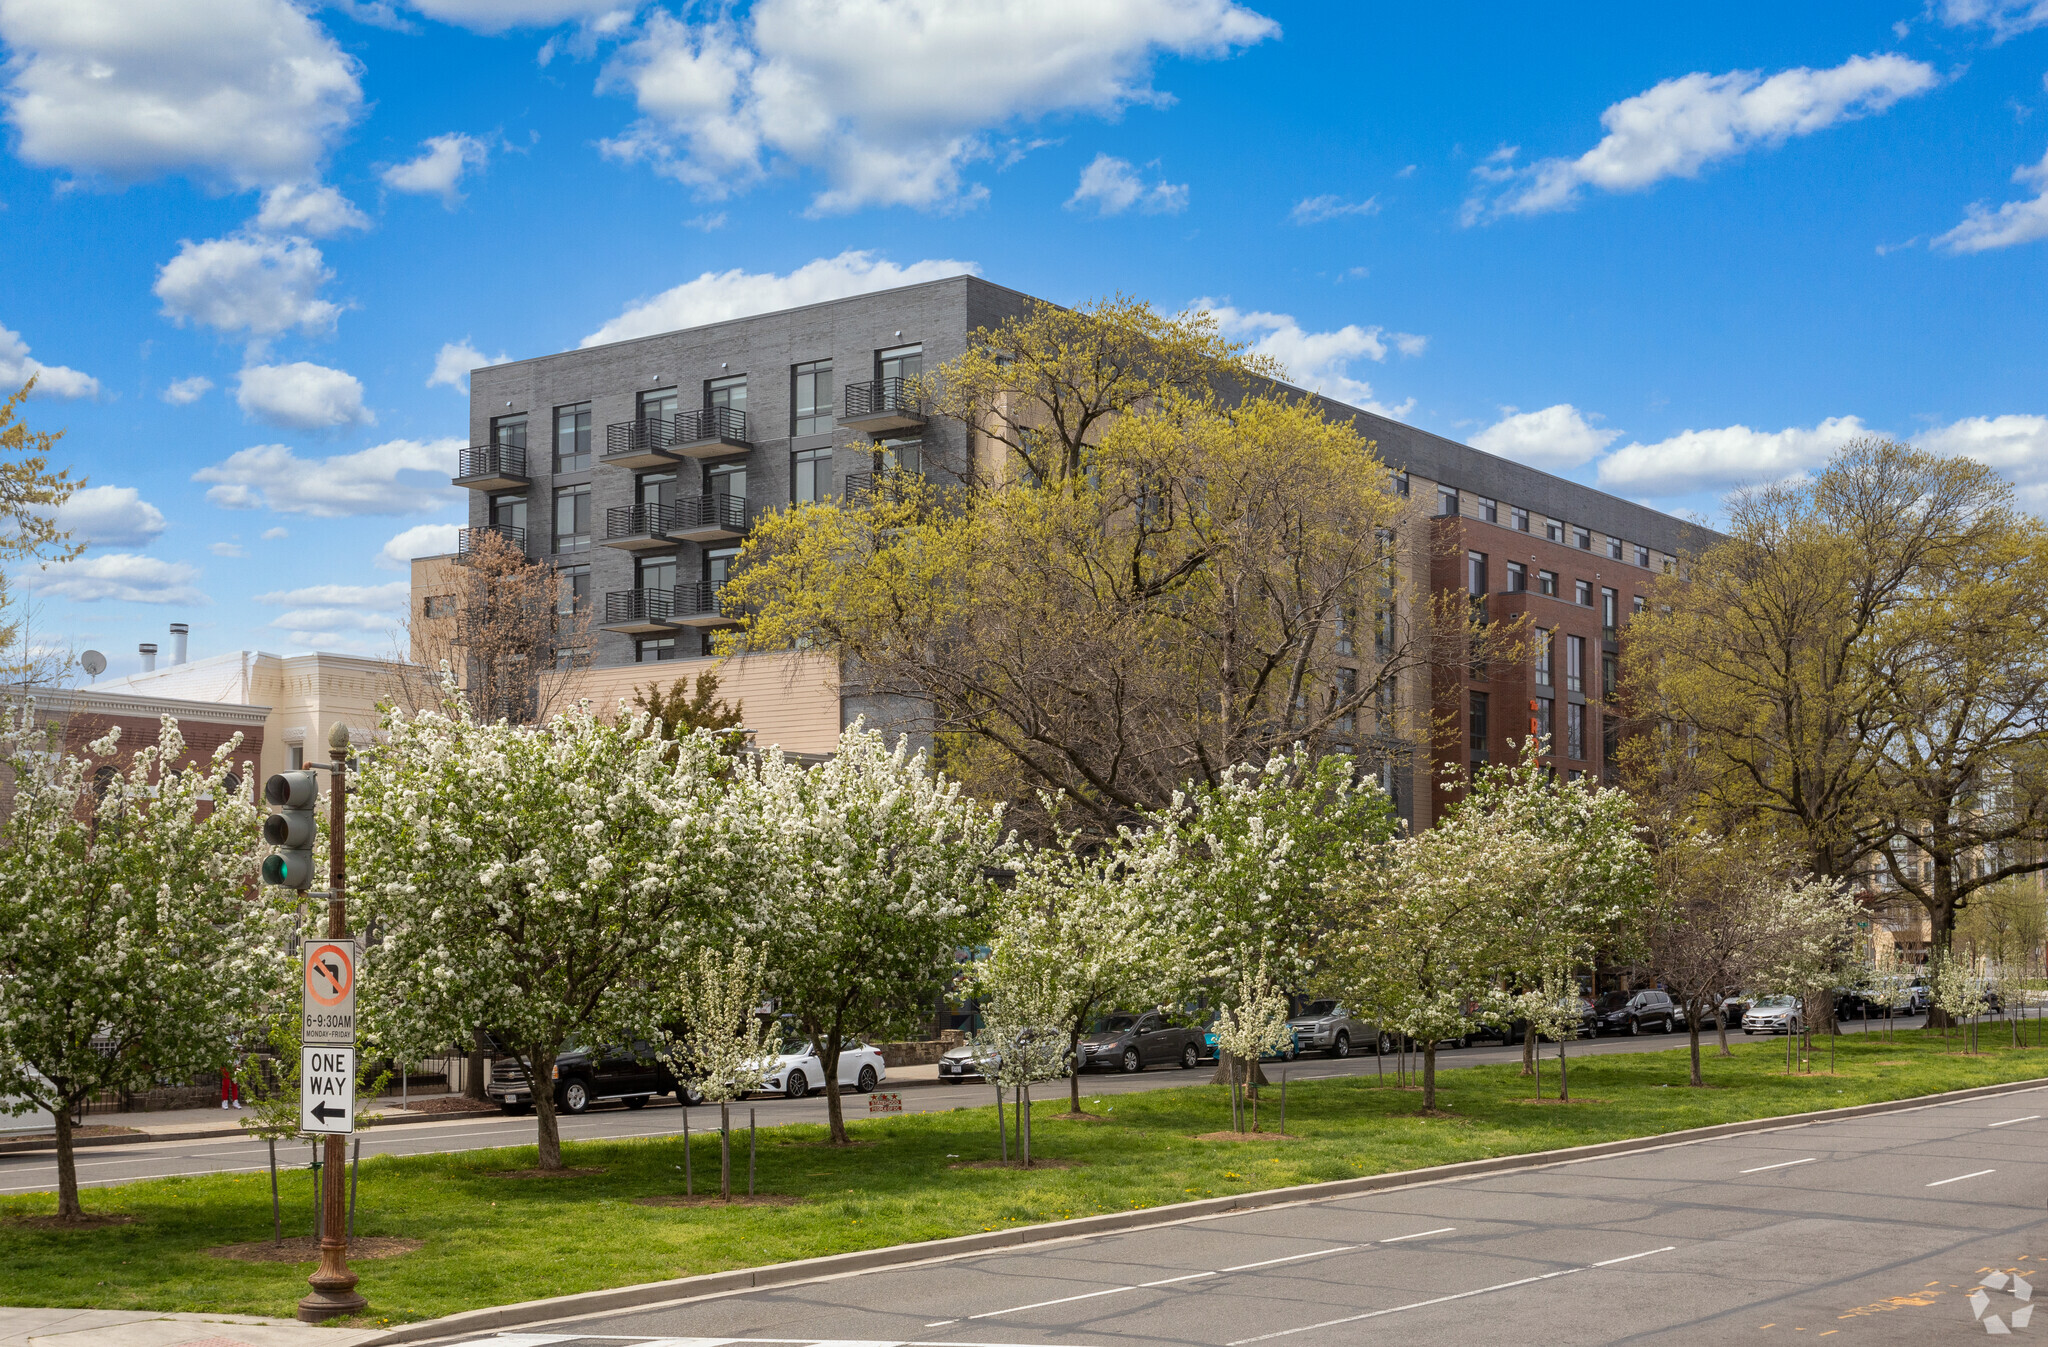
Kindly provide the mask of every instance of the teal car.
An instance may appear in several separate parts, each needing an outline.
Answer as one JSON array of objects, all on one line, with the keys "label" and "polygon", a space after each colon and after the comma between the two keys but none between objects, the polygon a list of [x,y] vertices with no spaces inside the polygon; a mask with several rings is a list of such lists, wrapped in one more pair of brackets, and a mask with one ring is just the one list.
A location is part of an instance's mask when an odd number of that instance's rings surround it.
[{"label": "teal car", "polygon": [[[1280,1051],[1270,1051],[1262,1056],[1261,1061],[1293,1061],[1301,1054],[1302,1048],[1299,1030],[1290,1024],[1290,1036],[1286,1047]],[[1214,1061],[1217,1057],[1217,1038],[1212,1024],[1202,1031],[1204,1059]]]}]

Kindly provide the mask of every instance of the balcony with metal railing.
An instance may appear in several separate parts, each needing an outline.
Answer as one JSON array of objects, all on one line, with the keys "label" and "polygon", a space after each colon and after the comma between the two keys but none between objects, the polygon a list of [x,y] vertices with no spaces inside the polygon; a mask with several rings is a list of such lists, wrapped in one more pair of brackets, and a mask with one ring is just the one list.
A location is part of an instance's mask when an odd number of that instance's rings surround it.
[{"label": "balcony with metal railing", "polygon": [[452,481],[455,486],[466,489],[499,490],[522,488],[530,485],[526,449],[522,446],[488,444],[462,449],[458,456],[458,471]]},{"label": "balcony with metal railing", "polygon": [[681,412],[671,417],[647,417],[608,426],[604,463],[638,469],[672,465],[682,460],[727,456],[748,451],[752,446],[747,437],[747,413],[730,407],[716,406]]},{"label": "balcony with metal railing", "polygon": [[606,594],[604,621],[600,624],[605,630],[627,634],[639,635],[671,632],[675,627],[674,613],[678,591],[666,588],[638,588],[624,591],[613,591]]},{"label": "balcony with metal railing", "polygon": [[678,585],[674,591],[671,619],[679,625],[701,628],[737,625],[737,620],[723,614],[721,600],[723,587],[706,583]]},{"label": "balcony with metal railing", "polygon": [[606,511],[606,529],[602,545],[631,552],[650,551],[675,548],[679,538],[673,531],[677,518],[676,508],[653,502],[611,508]]},{"label": "balcony with metal railing", "polygon": [[919,404],[917,381],[898,377],[847,384],[844,389],[844,410],[838,425],[866,433],[873,433],[922,427],[927,420],[923,407]]},{"label": "balcony with metal railing", "polygon": [[526,531],[522,528],[505,525],[491,525],[458,530],[457,560],[463,560],[482,549],[484,535],[494,535],[524,556],[526,547]]},{"label": "balcony with metal railing", "polygon": [[871,501],[896,503],[910,498],[924,481],[920,474],[912,473],[900,468],[886,469],[880,472],[848,473],[844,480],[844,499],[851,504],[864,504]]},{"label": "balcony with metal railing", "polygon": [[715,493],[679,499],[673,508],[674,517],[668,529],[670,537],[698,543],[728,541],[744,537],[752,526],[753,508],[743,496],[726,493]]}]

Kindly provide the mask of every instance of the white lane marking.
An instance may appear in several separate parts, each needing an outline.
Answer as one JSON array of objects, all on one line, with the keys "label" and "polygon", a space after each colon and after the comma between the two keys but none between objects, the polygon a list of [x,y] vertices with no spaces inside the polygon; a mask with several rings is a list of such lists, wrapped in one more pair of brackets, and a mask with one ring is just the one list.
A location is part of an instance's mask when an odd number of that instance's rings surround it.
[{"label": "white lane marking", "polygon": [[1928,1183],[1924,1186],[1931,1187],[1938,1186],[1995,1173],[1995,1169],[1988,1169]]},{"label": "white lane marking", "polygon": [[1816,1157],[1808,1157],[1804,1159],[1778,1163],[1740,1171],[1739,1173],[1745,1175],[1815,1162]]},{"label": "white lane marking", "polygon": [[1986,1126],[1993,1128],[2000,1127],[2028,1121],[2038,1120],[2042,1115],[2026,1115],[2028,1116],[1995,1122]]},{"label": "white lane marking", "polygon": [[1351,1245],[1332,1248],[1293,1255],[1224,1268],[1218,1271],[1225,1273],[1241,1271],[1347,1251],[1352,1251],[1366,1246],[1362,1245]]},{"label": "white lane marking", "polygon": [[1141,1289],[1168,1285],[1217,1276],[1221,1273],[1211,1271],[1191,1274],[1139,1284]]},{"label": "white lane marking", "polygon": [[1252,1344],[1319,1329],[1353,1323],[1373,1318],[1446,1303],[1571,1275],[1604,1266],[1671,1250],[1677,1246],[1665,1247],[1592,1265],[1570,1268],[1421,1301],[1289,1329],[1281,1330],[1229,1343],[1226,1347],[1247,1347]]},{"label": "white lane marking", "polygon": [[1132,1291],[1139,1288],[1135,1286],[1119,1286],[1102,1290],[1038,1302],[966,1316],[967,1321],[1021,1312],[1033,1309]]},{"label": "white lane marking", "polygon": [[1428,1236],[1443,1233],[1449,1233],[1455,1231],[1457,1227],[1445,1227],[1376,1241],[1381,1244],[1389,1244]]}]

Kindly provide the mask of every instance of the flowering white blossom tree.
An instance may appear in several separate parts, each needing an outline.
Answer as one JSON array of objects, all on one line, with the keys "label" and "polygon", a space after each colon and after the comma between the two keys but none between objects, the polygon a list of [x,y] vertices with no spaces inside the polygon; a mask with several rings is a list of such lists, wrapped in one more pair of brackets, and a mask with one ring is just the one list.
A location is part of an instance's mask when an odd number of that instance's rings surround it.
[{"label": "flowering white blossom tree", "polygon": [[821,1060],[833,1143],[847,1142],[838,1083],[838,1054],[855,1032],[888,1035],[924,1019],[953,977],[968,915],[987,901],[986,869],[1007,861],[1008,844],[1000,839],[998,814],[976,803],[900,740],[894,749],[858,723],[842,732],[833,758],[808,768],[774,750],[735,766],[726,811],[734,853],[747,859],[748,879],[734,922],[767,951],[767,991],[810,1037]]},{"label": "flowering white blossom tree", "polygon": [[[1840,878],[1808,876],[1778,881],[1765,892],[1771,956],[1762,972],[1765,983],[1801,998],[1802,1020],[1808,1031],[1816,1021],[1833,1026],[1833,989],[1849,978],[1856,958],[1852,934],[1859,909]],[[1825,1020],[1813,1012],[1823,1003],[1828,1011]],[[1792,1035],[1788,1033],[1788,1053],[1793,1052]]]},{"label": "flowering white blossom tree", "polygon": [[677,1004],[685,1035],[671,1044],[666,1054],[679,1081],[707,1101],[719,1104],[721,1143],[721,1196],[731,1202],[730,1103],[762,1085],[773,1059],[776,1033],[772,1022],[756,1014],[763,995],[765,951],[753,949],[742,938],[729,954],[707,947],[698,951],[694,974],[682,978]]},{"label": "flowering white blossom tree", "polygon": [[591,1047],[658,1039],[674,999],[685,946],[731,898],[721,820],[719,775],[727,762],[706,734],[667,741],[643,713],[601,718],[581,705],[536,727],[479,721],[453,692],[440,709],[386,712],[386,741],[363,756],[349,824],[354,892],[384,935],[364,963],[361,994],[384,1051],[411,1057],[484,1028],[525,1066],[533,1086],[540,1168],[562,1167],[552,1082],[557,1056],[572,1042]]},{"label": "flowering white blossom tree", "polygon": [[[1288,1021],[1289,1002],[1286,993],[1273,983],[1263,963],[1240,974],[1226,1004],[1219,1012],[1215,1027],[1219,1057],[1234,1065],[1229,1083],[1234,1127],[1237,1131],[1256,1130],[1255,1116],[1247,1124],[1245,1092],[1250,1066],[1254,1066],[1265,1053],[1283,1050],[1293,1036]],[[1235,1069],[1238,1063],[1247,1064],[1246,1070]]]},{"label": "flowering white blossom tree", "polygon": [[266,990],[290,981],[285,915],[263,904],[255,885],[261,834],[246,762],[232,792],[226,785],[239,735],[217,749],[205,763],[178,766],[187,749],[174,718],[162,719],[156,743],[139,748],[124,771],[109,761],[118,747],[118,730],[91,744],[87,758],[53,751],[30,706],[8,708],[0,728],[0,751],[14,791],[11,806],[0,819],[0,1098],[12,1098],[15,1112],[44,1108],[56,1118],[59,1218],[81,1219],[71,1115],[100,1090],[133,1089],[230,1064],[237,1033],[251,1025]]},{"label": "flowering white blossom tree", "polygon": [[1000,926],[988,956],[974,965],[970,977],[980,1002],[983,1022],[972,1043],[978,1069],[997,1086],[999,1102],[1006,1091],[1016,1097],[1019,1152],[1022,1166],[1031,1167],[1030,1087],[1034,1082],[1077,1076],[1064,1020],[1072,1005],[1073,991],[1056,961],[1047,958],[1044,947],[1031,945],[1028,934]]}]

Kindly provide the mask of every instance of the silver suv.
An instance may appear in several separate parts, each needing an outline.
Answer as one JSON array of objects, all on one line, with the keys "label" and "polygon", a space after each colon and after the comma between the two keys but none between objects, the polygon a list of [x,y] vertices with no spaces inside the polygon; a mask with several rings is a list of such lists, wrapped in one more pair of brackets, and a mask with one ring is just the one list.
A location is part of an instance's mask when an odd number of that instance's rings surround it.
[{"label": "silver suv", "polygon": [[1288,1020],[1302,1052],[1322,1051],[1340,1059],[1353,1053],[1377,1049],[1379,1033],[1376,1027],[1355,1017],[1336,1000],[1318,1000],[1305,1005],[1301,1014]]}]

